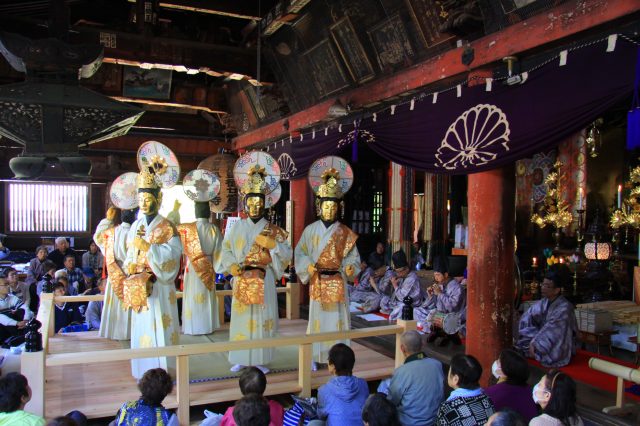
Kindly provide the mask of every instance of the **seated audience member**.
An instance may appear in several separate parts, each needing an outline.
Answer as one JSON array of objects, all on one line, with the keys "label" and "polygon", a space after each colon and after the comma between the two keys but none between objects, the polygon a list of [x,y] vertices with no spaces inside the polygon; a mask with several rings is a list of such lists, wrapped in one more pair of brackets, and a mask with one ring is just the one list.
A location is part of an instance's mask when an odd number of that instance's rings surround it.
[{"label": "seated audience member", "polygon": [[88,424],[88,420],[86,416],[82,412],[78,411],[73,411],[68,414],[64,416],[59,416],[48,422],[46,426],[85,426]]},{"label": "seated audience member", "polygon": [[[239,386],[243,396],[254,394],[262,396],[266,388],[267,383],[265,374],[261,370],[256,367],[245,367],[241,372],[239,379]],[[283,425],[284,408],[277,402],[268,400],[268,404],[271,422],[267,424],[271,426]],[[234,419],[234,407],[229,407],[225,413],[221,421],[220,426],[234,426],[238,423]]]},{"label": "seated audience member", "polygon": [[561,293],[565,280],[559,271],[549,271],[546,275],[541,286],[542,299],[534,304],[525,312],[520,320],[517,340],[515,348],[524,355],[537,360],[545,367],[560,367],[568,365],[576,349],[577,324],[574,312],[574,306]]},{"label": "seated audience member", "polygon": [[[69,281],[67,277],[63,274],[61,274],[57,279],[56,277],[56,282],[59,283],[63,284],[65,288],[65,295],[70,296],[74,296],[78,295],[78,293],[75,287],[69,285]],[[57,271],[60,272],[62,271]]]},{"label": "seated audience member", "polygon": [[92,295],[99,294],[99,290],[97,287],[98,282],[100,279],[91,268],[83,268],[82,273],[84,281],[84,285],[82,289],[78,292],[85,295]]},{"label": "seated audience member", "polygon": [[[380,302],[380,308],[381,312],[389,314],[389,319],[394,320],[400,318],[404,305],[403,300],[407,297],[411,297],[413,301],[413,306],[416,307],[422,303],[423,295],[418,276],[415,272],[411,270],[404,251],[400,250],[393,254],[392,259],[394,267],[394,273],[380,281],[379,290],[384,293],[391,292],[390,296],[387,295],[383,296]],[[390,283],[393,288],[388,288]]]},{"label": "seated audience member", "polygon": [[25,281],[28,285],[31,285],[37,283],[47,271],[46,271],[44,266],[48,255],[48,251],[46,246],[40,246],[36,248],[36,257],[30,260],[27,269],[27,277]]},{"label": "seated audience member", "polygon": [[[75,295],[84,292],[85,288],[85,282],[82,270],[75,266],[75,256],[71,255],[67,255],[64,259],[64,268],[60,270],[65,272],[69,281],[69,285],[75,289]],[[70,294],[72,292],[69,290]]]},{"label": "seated audience member", "polygon": [[141,393],[140,399],[126,402],[122,405],[116,417],[116,426],[142,425],[149,426],[178,426],[178,421],[177,416],[162,406],[162,401],[173,390],[173,381],[167,372],[160,368],[157,368],[146,371],[138,383],[138,387]]},{"label": "seated audience member", "polygon": [[386,397],[383,393],[375,393],[368,397],[362,411],[362,421],[365,426],[400,426],[400,424],[396,408]]},{"label": "seated audience member", "polygon": [[41,294],[46,284],[50,284],[52,288],[56,281],[55,275],[57,271],[57,267],[54,262],[47,260],[44,265],[45,274],[42,277],[40,281],[38,281],[36,288],[36,292],[38,296]]},{"label": "seated audience member", "polygon": [[92,240],[89,246],[89,250],[82,255],[82,260],[81,265],[83,269],[88,268],[94,271],[94,275],[99,275],[103,267],[104,258],[98,247],[96,243]]},{"label": "seated audience member", "polygon": [[404,425],[430,425],[434,424],[438,407],[444,397],[444,377],[442,364],[437,360],[427,357],[422,351],[422,337],[415,329],[402,334],[400,349],[406,358],[404,364],[395,370],[390,382],[388,392],[388,399],[397,409],[400,423]]},{"label": "seated audience member", "polygon": [[[85,314],[86,322],[89,330],[99,330],[100,328],[101,319],[104,302],[103,299],[99,301],[90,301],[87,306]],[[99,294],[103,295],[105,294],[106,280],[99,280],[98,284]]]},{"label": "seated audience member", "polygon": [[[77,303],[71,302],[62,302],[54,300],[55,309],[54,312],[55,331],[56,333],[63,328],[73,324],[80,324],[84,323],[84,319]],[[65,288],[63,283],[56,283],[53,288],[55,297],[65,296]]]},{"label": "seated audience member", "polygon": [[26,333],[25,327],[28,321],[32,316],[31,312],[28,308],[19,298],[14,295],[10,294],[10,286],[6,278],[0,278],[0,342],[4,342],[6,339]]},{"label": "seated audience member", "polygon": [[582,426],[583,422],[576,410],[576,385],[573,379],[566,374],[556,369],[552,369],[543,376],[533,389],[532,395],[534,400],[542,409],[542,414],[532,419],[529,424],[531,426]]},{"label": "seated audience member", "polygon": [[492,373],[498,380],[497,384],[486,389],[484,393],[490,397],[496,410],[500,411],[506,408],[516,411],[527,423],[538,414],[538,410],[531,397],[531,389],[527,383],[529,375],[529,366],[527,360],[514,350],[510,349],[506,349],[501,352],[498,360],[494,361],[492,368]]},{"label": "seated audience member", "polygon": [[365,380],[351,375],[355,364],[355,354],[350,347],[342,343],[338,343],[331,348],[328,355],[328,367],[333,376],[327,383],[318,389],[318,420],[311,421],[309,425],[318,426],[326,424],[328,426],[360,426],[363,406],[369,395],[368,385]]},{"label": "seated audience member", "polygon": [[441,258],[436,258],[433,266],[435,284],[428,288],[427,292],[427,296],[422,305],[414,310],[414,319],[423,322],[425,330],[429,330],[430,334],[428,338],[428,342],[432,342],[440,335],[445,336],[440,343],[442,345],[446,344],[448,339],[452,339],[455,344],[460,344],[461,340],[457,334],[445,335],[442,330],[434,328],[432,323],[434,315],[439,312],[447,314],[454,313],[462,317],[466,308],[466,293],[465,289],[457,279],[449,277],[448,266],[445,259]]},{"label": "seated audience member", "polygon": [[[361,274],[357,285],[353,286],[349,286],[350,294],[350,300],[354,302],[361,303],[364,312],[373,312],[379,310],[381,299],[386,294],[379,290],[381,280],[385,279],[388,281],[393,271],[386,266],[383,262],[384,259],[380,256],[375,256],[373,252]],[[388,287],[386,296],[391,295]]]},{"label": "seated audience member", "polygon": [[23,411],[25,406],[31,398],[31,390],[28,384],[26,377],[18,373],[12,372],[0,378],[0,425],[40,426],[45,426],[45,420],[41,417]]},{"label": "seated audience member", "polygon": [[7,268],[4,272],[4,276],[5,276],[10,287],[10,293],[18,297],[26,306],[30,306],[30,298],[29,285],[24,282],[20,282],[18,279],[18,274],[16,270],[12,268]]},{"label": "seated audience member", "polygon": [[65,237],[59,237],[55,239],[55,250],[48,254],[48,259],[52,261],[56,264],[58,269],[61,269],[65,267],[64,263],[66,255],[71,255],[75,257],[76,253],[73,249],[69,248],[69,244]]},{"label": "seated audience member", "polygon": [[237,426],[266,426],[270,425],[270,409],[269,404],[263,396],[256,394],[249,394],[244,396],[235,403],[233,414],[234,421]]},{"label": "seated audience member", "polygon": [[479,385],[479,381],[482,374],[482,367],[475,357],[470,355],[458,354],[452,358],[447,379],[449,385],[453,390],[447,400],[440,405],[437,415],[437,425],[463,426],[471,424],[484,425],[495,410],[491,401]]},{"label": "seated audience member", "polygon": [[509,409],[498,411],[491,415],[488,422],[485,424],[488,426],[526,426],[527,424],[518,413]]}]

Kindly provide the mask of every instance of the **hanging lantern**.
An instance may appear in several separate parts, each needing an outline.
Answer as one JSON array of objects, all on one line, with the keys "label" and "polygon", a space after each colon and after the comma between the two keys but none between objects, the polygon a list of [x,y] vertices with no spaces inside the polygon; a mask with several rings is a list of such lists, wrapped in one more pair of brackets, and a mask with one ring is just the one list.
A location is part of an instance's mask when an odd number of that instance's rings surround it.
[{"label": "hanging lantern", "polygon": [[609,259],[611,255],[611,244],[607,242],[599,242],[593,241],[585,244],[584,251],[585,257],[589,260],[605,261]]}]

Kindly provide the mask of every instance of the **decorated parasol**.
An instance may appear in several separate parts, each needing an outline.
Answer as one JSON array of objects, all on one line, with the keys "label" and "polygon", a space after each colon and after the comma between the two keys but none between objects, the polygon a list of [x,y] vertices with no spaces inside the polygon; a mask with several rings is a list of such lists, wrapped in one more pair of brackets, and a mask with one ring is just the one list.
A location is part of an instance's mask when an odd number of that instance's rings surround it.
[{"label": "decorated parasol", "polygon": [[164,188],[169,188],[173,186],[177,183],[180,176],[180,166],[177,158],[173,151],[163,144],[156,141],[147,141],[140,146],[137,155],[137,162],[140,170],[147,170],[152,172],[155,176],[157,184]]},{"label": "decorated parasol", "polygon": [[196,169],[186,174],[183,180],[183,189],[188,198],[197,202],[206,202],[215,198],[220,191],[220,181],[216,175],[208,170],[200,169]]},{"label": "decorated parasol", "polygon": [[234,177],[237,187],[241,190],[250,179],[255,179],[255,175],[249,172],[255,170],[256,166],[265,171],[260,174],[264,175],[265,190],[265,194],[271,193],[278,187],[280,179],[280,167],[276,160],[270,155],[261,151],[253,151],[243,154],[236,162],[234,169]]},{"label": "decorated parasol", "polygon": [[349,163],[341,157],[335,156],[326,156],[314,161],[309,170],[308,177],[309,183],[314,192],[316,194],[320,186],[325,183],[324,175],[327,170],[332,169],[336,170],[340,176],[337,184],[343,194],[347,193],[353,184],[353,171]]},{"label": "decorated parasol", "polygon": [[110,199],[115,206],[123,210],[127,210],[135,208],[138,206],[136,181],[138,173],[133,172],[128,172],[122,174],[115,179],[110,188]]}]

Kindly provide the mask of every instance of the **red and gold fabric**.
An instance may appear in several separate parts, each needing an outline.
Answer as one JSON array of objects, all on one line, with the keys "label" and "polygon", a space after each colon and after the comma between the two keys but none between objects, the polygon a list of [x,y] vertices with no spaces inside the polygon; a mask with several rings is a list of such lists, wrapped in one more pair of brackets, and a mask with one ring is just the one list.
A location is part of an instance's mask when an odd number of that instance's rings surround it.
[{"label": "red and gold fabric", "polygon": [[215,289],[215,274],[213,266],[206,255],[202,250],[197,230],[196,222],[195,223],[182,224],[177,227],[179,235],[181,239],[184,251],[191,264],[191,266],[205,286],[210,291]]},{"label": "red and gold fabric", "polygon": [[339,225],[327,242],[320,255],[315,265],[317,270],[310,279],[310,298],[324,304],[329,303],[345,303],[344,285],[344,281],[340,273],[330,274],[323,274],[323,271],[340,271],[341,269],[343,260],[355,245],[358,235],[342,223]]},{"label": "red and gold fabric", "polygon": [[124,301],[124,281],[127,277],[122,269],[118,264],[115,258],[114,244],[115,242],[115,227],[110,227],[101,234],[104,243],[105,251],[105,262],[110,283],[115,295],[121,302]]}]

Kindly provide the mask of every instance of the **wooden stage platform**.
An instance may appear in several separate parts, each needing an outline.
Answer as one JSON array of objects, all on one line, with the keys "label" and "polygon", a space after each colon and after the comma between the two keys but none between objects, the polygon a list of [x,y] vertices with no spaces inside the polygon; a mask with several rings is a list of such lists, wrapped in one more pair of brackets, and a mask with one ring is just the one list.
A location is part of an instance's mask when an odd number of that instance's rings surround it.
[{"label": "wooden stage platform", "polygon": [[[84,413],[90,418],[114,417],[118,409],[124,401],[135,399],[139,397],[135,379],[130,375],[130,361],[121,361],[98,363],[87,358],[87,364],[67,366],[52,366],[46,368],[46,418],[50,419],[75,409]],[[83,352],[122,349],[120,342],[99,338],[96,331],[90,332],[56,335],[50,338],[50,353]],[[189,390],[191,406],[231,401],[235,401],[241,397],[237,378],[226,379],[190,384]],[[356,364],[354,374],[369,381],[382,379],[391,376],[395,360],[355,342],[351,343],[356,355]],[[268,384],[265,395],[274,395],[296,393],[300,391],[297,371],[281,372],[267,375]],[[292,320],[280,319],[279,332],[280,336],[296,336],[305,335],[307,320]],[[328,381],[330,375],[327,369],[312,373],[312,387],[317,388]],[[165,399],[164,405],[168,408],[178,407],[175,391]],[[218,333],[228,329],[228,324],[225,324]]]}]

